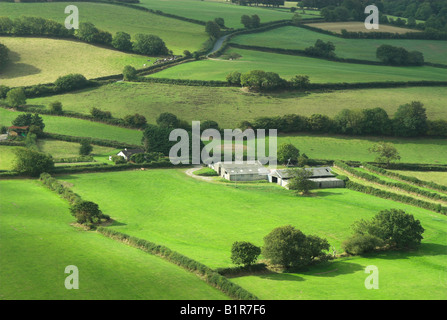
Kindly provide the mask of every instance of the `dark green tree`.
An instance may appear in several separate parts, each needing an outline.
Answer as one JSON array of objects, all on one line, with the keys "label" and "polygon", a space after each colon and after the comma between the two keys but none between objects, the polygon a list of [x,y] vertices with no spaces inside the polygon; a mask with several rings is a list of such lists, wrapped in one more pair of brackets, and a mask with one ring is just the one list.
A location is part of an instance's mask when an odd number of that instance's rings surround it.
[{"label": "dark green tree", "polygon": [[277,153],[277,159],[278,163],[286,165],[287,164],[295,164],[297,163],[300,152],[293,144],[288,143],[284,143],[279,146]]},{"label": "dark green tree", "polygon": [[421,102],[417,101],[414,101],[409,104],[399,106],[394,116],[393,121],[393,130],[395,135],[405,137],[420,136],[425,135],[428,129],[427,120],[426,110]]},{"label": "dark green tree", "polygon": [[126,51],[131,51],[133,43],[132,45],[131,37],[128,33],[122,32],[117,32],[113,38],[111,43],[113,47],[117,49],[117,50]]},{"label": "dark green tree", "polygon": [[45,172],[50,172],[54,167],[54,163],[51,156],[35,151],[27,149],[15,149],[15,158],[13,166],[13,170],[25,175],[36,177]]},{"label": "dark green tree", "polygon": [[231,259],[234,264],[239,265],[248,266],[256,262],[257,258],[261,253],[261,248],[258,247],[249,242],[241,241],[243,242],[234,242],[232,246],[231,253]]}]

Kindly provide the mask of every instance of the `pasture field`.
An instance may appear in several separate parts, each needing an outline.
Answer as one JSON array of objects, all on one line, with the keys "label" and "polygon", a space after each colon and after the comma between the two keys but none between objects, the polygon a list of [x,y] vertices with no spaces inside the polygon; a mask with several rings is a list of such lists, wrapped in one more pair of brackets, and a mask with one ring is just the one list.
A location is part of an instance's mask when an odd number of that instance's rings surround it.
[{"label": "pasture field", "polygon": [[6,146],[0,145],[0,170],[12,170],[13,166],[14,158],[15,160],[14,150],[24,147],[8,146]]},{"label": "pasture field", "polygon": [[[68,209],[68,204],[38,182],[31,180],[1,180],[0,185],[2,194],[7,193],[8,197],[2,196],[0,200],[1,213],[0,218],[0,247],[1,251],[0,260],[0,300],[29,299],[55,299],[59,300],[100,299],[228,299],[219,291],[209,286],[194,275],[159,258],[104,237],[98,233],[82,231],[69,225],[74,221]],[[79,290],[67,290],[64,286],[65,278],[69,275],[64,273],[65,267],[70,265],[78,266],[79,273]]]},{"label": "pasture field", "polygon": [[80,113],[89,114],[92,106],[110,111],[114,117],[123,117],[129,114],[139,113],[145,116],[148,122],[154,124],[157,117],[164,112],[170,112],[189,122],[193,120],[216,120],[222,128],[236,128],[242,120],[251,121],[258,117],[291,114],[298,114],[308,116],[317,113],[323,114],[333,117],[344,108],[357,109],[380,107],[385,109],[391,118],[400,105],[414,101],[420,101],[424,104],[429,119],[447,119],[447,113],[444,98],[447,94],[447,87],[422,87],[383,89],[347,90],[328,92],[313,92],[309,93],[295,92],[286,92],[262,94],[248,93],[238,88],[182,86],[152,83],[130,83],[120,82],[99,87],[55,96],[29,99],[27,104],[48,106],[52,101],[60,101],[63,105],[63,109]]},{"label": "pasture field", "polygon": [[409,51],[419,51],[423,53],[425,61],[435,63],[447,64],[447,58],[445,54],[447,50],[447,41],[423,40],[395,39],[346,39],[320,33],[306,29],[289,26],[270,30],[265,32],[241,35],[232,38],[231,43],[246,45],[288,49],[296,49],[301,50],[314,45],[316,40],[331,41],[335,46],[335,54],[341,58],[348,58],[375,61],[379,61],[376,56],[376,50],[380,45],[385,44],[394,46],[403,47]]},{"label": "pasture field", "polygon": [[430,181],[434,182],[438,184],[445,185],[447,186],[447,172],[428,172],[408,171],[393,171],[404,175],[411,176],[413,176],[421,180],[426,181]]},{"label": "pasture field", "polygon": [[[53,158],[63,158],[76,157],[80,156],[79,153],[80,144],[78,143],[62,141],[55,140],[51,140],[39,139],[37,144],[39,151],[53,156]],[[108,160],[108,156],[115,154],[119,152],[119,150],[113,148],[93,145],[93,149],[90,155],[95,159],[103,161]]]},{"label": "pasture field", "polygon": [[[62,117],[46,115],[41,115],[45,124],[45,132],[82,137],[90,138],[92,137],[101,139],[112,140],[130,144],[138,145],[141,144],[142,132],[137,130],[119,127],[91,121],[66,117]],[[5,126],[10,126],[12,121],[21,113],[0,108],[0,125]]]},{"label": "pasture field", "polygon": [[367,150],[375,143],[382,141],[393,143],[401,157],[401,162],[416,163],[432,163],[447,164],[447,158],[443,155],[447,154],[447,140],[443,139],[411,138],[370,137],[356,137],[325,135],[317,136],[318,135],[297,134],[295,135],[282,135],[278,136],[278,145],[285,143],[291,143],[297,147],[301,153],[304,153],[311,158],[318,159],[344,160],[365,161],[374,161],[376,155]]},{"label": "pasture field", "polygon": [[210,59],[181,64],[149,76],[161,78],[202,80],[218,80],[225,81],[226,75],[233,71],[246,72],[253,70],[261,70],[278,73],[282,78],[289,79],[296,75],[308,75],[312,83],[324,83],[394,81],[436,80],[441,81],[447,80],[447,73],[445,69],[424,66],[420,67],[404,67],[382,66],[344,63],[300,56],[294,56],[231,48],[225,53],[239,53],[242,57],[236,60]]},{"label": "pasture field", "polygon": [[10,50],[10,61],[0,75],[0,83],[12,87],[34,85],[41,83],[53,83],[58,77],[73,73],[78,73],[82,74],[87,78],[95,78],[109,75],[122,73],[123,69],[126,65],[130,65],[138,69],[142,69],[144,64],[151,65],[155,60],[151,58],[152,62],[148,62],[148,57],[140,55],[123,53],[115,50],[106,49],[80,42],[74,41],[37,38],[0,37],[0,43],[6,45]]},{"label": "pasture field", "polygon": [[[276,8],[272,8],[241,6],[229,3],[213,1],[187,0],[171,0],[167,1],[151,0],[140,0],[140,6],[155,10],[160,10],[164,12],[193,19],[204,21],[213,20],[218,17],[224,18],[226,26],[230,28],[244,28],[240,21],[242,15],[252,15],[256,14],[261,18],[261,23],[282,20],[291,19],[293,15],[289,10],[284,10]],[[316,15],[302,14],[302,18],[314,18]]]},{"label": "pasture field", "polygon": [[[306,234],[314,234],[327,239],[337,252],[341,253],[341,242],[351,235],[350,225],[361,218],[370,218],[380,210],[392,208],[402,209],[418,218],[425,230],[423,243],[420,250],[412,252],[373,254],[369,256],[337,260],[301,273],[287,274],[271,274],[232,279],[263,299],[297,299],[301,298],[320,299],[341,298],[345,299],[374,298],[410,299],[414,297],[446,299],[446,283],[445,258],[447,251],[446,223],[447,217],[411,206],[366,195],[346,189],[329,189],[315,191],[312,197],[297,197],[291,192],[273,184],[246,185],[242,184],[234,185],[204,182],[187,176],[182,169],[104,173],[99,180],[97,174],[86,174],[65,176],[60,178],[73,185],[73,190],[82,196],[98,203],[102,210],[113,217],[118,223],[109,228],[165,245],[212,267],[222,267],[231,266],[230,255],[231,244],[235,241],[249,241],[258,246],[263,244],[263,237],[276,227],[289,224],[295,226]],[[380,289],[373,293],[364,289],[364,267],[374,263],[384,272]],[[336,293],[329,294],[335,286],[339,286]],[[359,288],[366,291],[357,295]]]},{"label": "pasture field", "polygon": [[[108,4],[96,3],[89,3],[77,2],[76,5],[79,9],[80,23],[85,22],[91,22],[98,28],[112,33],[112,35],[119,31],[126,32],[133,36],[140,33],[145,34],[153,34],[159,36],[166,44],[168,48],[176,54],[182,54],[183,50],[189,50],[192,52],[200,49],[207,38],[204,26],[199,25],[146,12],[130,8]],[[64,13],[65,8],[68,4],[55,2],[43,3],[6,3],[2,2],[0,5],[0,16],[7,16],[11,18],[23,16],[37,16],[48,19],[54,20],[63,24],[68,15]]]},{"label": "pasture field", "polygon": [[366,29],[363,22],[352,21],[350,22],[328,22],[314,23],[310,24],[310,26],[321,29],[331,31],[337,33],[341,33],[341,29],[345,29],[349,32],[378,32],[397,33],[401,34],[409,32],[420,32],[419,30],[411,29],[389,25],[380,24],[378,29]]}]

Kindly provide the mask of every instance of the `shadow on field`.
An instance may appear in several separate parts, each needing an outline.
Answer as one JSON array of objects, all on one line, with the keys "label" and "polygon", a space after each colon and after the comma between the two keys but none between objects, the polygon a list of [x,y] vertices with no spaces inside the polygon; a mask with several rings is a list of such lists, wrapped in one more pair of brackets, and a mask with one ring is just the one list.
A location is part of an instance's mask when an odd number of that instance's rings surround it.
[{"label": "shadow on field", "polygon": [[20,54],[11,50],[8,55],[9,61],[4,68],[0,74],[0,79],[11,79],[19,77],[27,76],[36,74],[41,73],[41,70],[32,65],[21,63],[19,63],[20,59]]},{"label": "shadow on field", "polygon": [[281,273],[273,273],[264,275],[257,276],[262,279],[263,279],[279,281],[304,281],[305,279],[295,274]]},{"label": "shadow on field", "polygon": [[415,250],[397,251],[386,251],[370,255],[371,257],[388,260],[407,259],[412,257],[421,256],[434,256],[447,255],[447,246],[445,245],[430,243],[422,243],[419,248]]}]

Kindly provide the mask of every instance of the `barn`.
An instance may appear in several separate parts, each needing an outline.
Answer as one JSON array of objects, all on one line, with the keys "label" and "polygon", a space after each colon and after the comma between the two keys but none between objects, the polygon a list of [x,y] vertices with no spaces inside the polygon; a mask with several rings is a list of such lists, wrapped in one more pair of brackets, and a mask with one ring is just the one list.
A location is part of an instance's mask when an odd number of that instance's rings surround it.
[{"label": "barn", "polygon": [[269,170],[262,165],[258,160],[253,162],[246,162],[239,164],[232,162],[219,162],[209,166],[216,171],[218,175],[230,181],[246,181],[267,180]]},{"label": "barn", "polygon": [[[345,187],[344,181],[336,178],[329,167],[317,167],[315,168],[305,168],[305,170],[312,172],[312,176],[308,179],[315,183],[318,188],[341,188]],[[288,182],[292,177],[288,169],[273,170],[268,176],[268,180],[272,183],[276,183],[283,187],[287,187]]]}]

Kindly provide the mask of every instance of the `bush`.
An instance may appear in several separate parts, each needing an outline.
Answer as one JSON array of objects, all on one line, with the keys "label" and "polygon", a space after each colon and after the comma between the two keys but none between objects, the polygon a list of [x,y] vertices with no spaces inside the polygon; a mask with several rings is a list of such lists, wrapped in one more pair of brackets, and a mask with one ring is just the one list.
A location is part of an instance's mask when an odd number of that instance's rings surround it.
[{"label": "bush", "polygon": [[79,153],[81,156],[85,156],[89,155],[92,151],[93,150],[93,146],[91,145],[91,141],[88,139],[83,139],[82,141],[81,139]]},{"label": "bush", "polygon": [[42,173],[51,171],[54,167],[54,163],[51,156],[35,151],[27,149],[18,149],[14,150],[16,158],[14,162],[13,170],[25,175],[36,177]]},{"label": "bush", "polygon": [[25,92],[23,88],[13,88],[8,91],[6,95],[6,103],[11,107],[16,108],[22,105],[26,104],[26,97]]},{"label": "bush", "polygon": [[367,234],[359,234],[355,233],[357,234],[352,235],[349,239],[345,240],[342,245],[343,250],[350,254],[355,255],[359,255],[370,252],[374,250],[378,247],[383,246],[383,241],[377,237]]},{"label": "bush", "polygon": [[76,219],[78,223],[83,224],[95,224],[100,223],[101,219],[105,217],[99,209],[99,207],[96,203],[89,201],[81,201],[71,206],[70,210],[72,214]]},{"label": "bush", "polygon": [[49,105],[50,109],[50,112],[54,114],[61,114],[63,113],[62,104],[61,102],[57,101],[53,102],[52,101]]},{"label": "bush", "polygon": [[277,156],[278,163],[283,164],[295,164],[298,162],[298,158],[300,154],[300,151],[292,144],[288,143],[284,143],[280,145],[278,149]]},{"label": "bush", "polygon": [[63,91],[70,91],[79,89],[83,88],[87,86],[89,82],[88,81],[83,75],[79,74],[70,74],[68,75],[59,77],[55,82],[56,87],[60,90]]},{"label": "bush", "polygon": [[133,44],[133,48],[134,52],[145,55],[155,56],[160,55],[167,55],[169,52],[163,40],[157,36],[151,35],[137,34],[135,37],[135,41]]},{"label": "bush", "polygon": [[261,252],[260,248],[248,242],[242,241],[244,242],[234,242],[232,246],[231,253],[231,259],[234,264],[239,265],[249,266],[256,262],[257,259]]},{"label": "bush", "polygon": [[320,259],[322,259],[327,256],[322,250],[329,250],[329,243],[324,239],[314,236],[306,236],[299,230],[289,225],[289,226],[280,227],[276,228],[264,238],[264,245],[262,249],[262,252],[265,258],[269,260],[274,265],[279,265],[283,267],[301,267],[306,266]]}]

